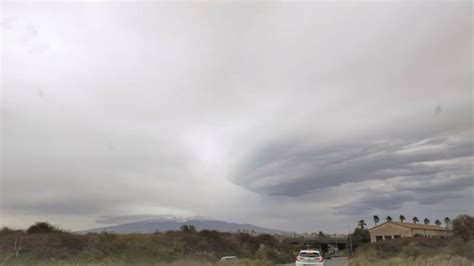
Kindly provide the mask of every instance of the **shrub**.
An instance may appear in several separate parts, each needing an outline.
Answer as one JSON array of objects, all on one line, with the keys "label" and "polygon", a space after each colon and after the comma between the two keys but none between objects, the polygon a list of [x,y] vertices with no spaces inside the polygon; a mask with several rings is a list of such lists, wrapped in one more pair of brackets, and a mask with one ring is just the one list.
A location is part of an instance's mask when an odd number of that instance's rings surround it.
[{"label": "shrub", "polygon": [[353,248],[356,249],[363,244],[371,242],[370,241],[370,234],[368,230],[367,229],[355,228],[354,232],[351,235]]},{"label": "shrub", "polygon": [[403,246],[401,249],[401,255],[405,257],[414,257],[414,258],[422,256],[426,257],[427,256],[434,256],[438,254],[439,252],[438,250],[430,247],[422,246],[417,245],[415,242],[410,242],[407,246]]},{"label": "shrub", "polygon": [[0,229],[0,234],[10,234],[15,232],[16,231],[8,227],[4,227]]},{"label": "shrub", "polygon": [[273,247],[277,245],[278,245],[278,240],[274,237],[272,235],[266,234],[262,234],[257,236],[257,240],[259,243],[260,244],[264,244],[265,246],[269,246]]},{"label": "shrub", "polygon": [[47,233],[58,232],[62,232],[61,230],[52,225],[47,222],[36,222],[35,224],[31,226],[27,229],[27,233]]},{"label": "shrub", "polygon": [[460,256],[465,257],[471,260],[474,260],[474,240],[465,241],[460,239],[454,239],[451,244],[450,246],[451,250],[452,253]]},{"label": "shrub", "polygon": [[474,239],[474,217],[470,216],[466,214],[464,214],[457,216],[452,222],[453,230],[453,234],[457,237],[462,238],[460,239],[467,240]]}]

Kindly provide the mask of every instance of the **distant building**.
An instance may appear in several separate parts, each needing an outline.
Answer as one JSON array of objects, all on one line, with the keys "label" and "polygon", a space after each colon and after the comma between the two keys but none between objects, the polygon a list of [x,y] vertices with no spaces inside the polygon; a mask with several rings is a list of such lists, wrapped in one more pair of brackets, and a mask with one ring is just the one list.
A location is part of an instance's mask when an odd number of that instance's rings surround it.
[{"label": "distant building", "polygon": [[389,221],[369,229],[371,240],[372,243],[377,241],[395,239],[403,237],[408,237],[419,236],[433,238],[444,238],[452,236],[452,232],[446,228],[434,225],[417,224],[396,222],[392,221]]}]

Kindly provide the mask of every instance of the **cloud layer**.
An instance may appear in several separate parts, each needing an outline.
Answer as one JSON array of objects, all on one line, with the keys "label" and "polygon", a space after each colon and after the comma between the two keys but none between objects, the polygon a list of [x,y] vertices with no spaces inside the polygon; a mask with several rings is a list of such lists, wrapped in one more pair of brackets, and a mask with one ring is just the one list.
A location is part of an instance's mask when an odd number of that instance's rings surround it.
[{"label": "cloud layer", "polygon": [[342,3],[315,2],[311,3],[170,3],[158,2],[136,3],[2,3],[2,131],[1,224],[25,226],[37,220],[47,220],[74,229],[83,229],[106,223],[115,223],[168,214],[183,216],[200,216],[296,231],[343,231],[358,218],[370,219],[371,215],[415,215],[435,218],[473,212],[473,164],[472,27],[470,2]]}]

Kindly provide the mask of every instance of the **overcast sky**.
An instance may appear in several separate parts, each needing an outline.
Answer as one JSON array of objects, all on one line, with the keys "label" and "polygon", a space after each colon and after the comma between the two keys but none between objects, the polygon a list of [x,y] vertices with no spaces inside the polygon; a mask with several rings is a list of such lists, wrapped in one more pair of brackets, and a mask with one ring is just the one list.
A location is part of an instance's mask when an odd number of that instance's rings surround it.
[{"label": "overcast sky", "polygon": [[474,156],[472,40],[472,9],[471,2],[320,2],[308,3],[192,2],[89,3],[2,3],[1,31],[2,37],[2,115],[1,224],[21,228],[39,220],[46,220],[73,231],[165,214],[204,217],[294,231],[347,232],[347,226],[355,227],[357,219],[370,221],[373,214],[438,219],[463,213],[473,214],[474,188],[473,160]]}]

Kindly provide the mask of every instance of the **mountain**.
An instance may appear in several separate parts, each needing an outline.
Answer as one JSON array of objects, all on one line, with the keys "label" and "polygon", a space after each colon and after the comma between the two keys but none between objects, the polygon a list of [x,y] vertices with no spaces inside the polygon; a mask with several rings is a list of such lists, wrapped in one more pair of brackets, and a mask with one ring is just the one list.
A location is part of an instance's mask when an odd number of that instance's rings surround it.
[{"label": "mountain", "polygon": [[239,230],[244,230],[253,231],[256,233],[281,234],[285,234],[285,231],[278,230],[255,226],[250,224],[241,224],[215,220],[210,220],[199,217],[189,217],[191,218],[168,216],[160,216],[162,217],[147,220],[116,225],[85,230],[78,233],[101,232],[130,233],[152,233],[158,231],[162,232],[174,230],[180,230],[181,225],[193,225],[198,231],[203,230],[214,230],[224,232],[236,232]]}]

